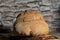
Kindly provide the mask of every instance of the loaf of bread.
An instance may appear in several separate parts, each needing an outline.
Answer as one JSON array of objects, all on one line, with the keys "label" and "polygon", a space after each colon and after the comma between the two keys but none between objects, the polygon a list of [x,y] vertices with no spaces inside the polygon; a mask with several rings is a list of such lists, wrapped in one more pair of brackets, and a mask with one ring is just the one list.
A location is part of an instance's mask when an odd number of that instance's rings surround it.
[{"label": "loaf of bread", "polygon": [[26,10],[26,11],[18,15],[18,16],[15,23],[15,27],[16,31],[20,34],[24,34],[22,35],[27,36],[33,35],[31,36],[36,36],[41,35],[39,36],[44,36],[48,35],[49,31],[48,25],[43,18],[43,17],[40,12],[39,12],[36,10]]}]

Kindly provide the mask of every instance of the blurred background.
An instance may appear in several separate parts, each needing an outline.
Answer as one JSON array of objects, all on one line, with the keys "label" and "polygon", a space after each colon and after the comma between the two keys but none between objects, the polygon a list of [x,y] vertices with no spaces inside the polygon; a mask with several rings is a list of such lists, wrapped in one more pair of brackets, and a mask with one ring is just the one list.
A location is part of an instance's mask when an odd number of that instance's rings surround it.
[{"label": "blurred background", "polygon": [[60,0],[0,0],[0,33],[8,32],[6,33],[11,32],[12,32],[14,28],[13,29],[14,26],[13,25],[16,19],[16,18],[18,15],[19,14],[24,11],[30,9],[32,9],[37,10],[41,12],[45,20],[48,24],[49,26],[50,32],[59,32],[60,30]]}]

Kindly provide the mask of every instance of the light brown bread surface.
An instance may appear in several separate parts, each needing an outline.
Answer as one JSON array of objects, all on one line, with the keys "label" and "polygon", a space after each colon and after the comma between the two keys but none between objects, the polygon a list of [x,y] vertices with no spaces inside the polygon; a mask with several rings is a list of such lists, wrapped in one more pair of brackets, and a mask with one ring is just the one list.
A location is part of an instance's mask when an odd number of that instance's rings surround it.
[{"label": "light brown bread surface", "polygon": [[19,14],[21,15],[18,15],[16,22],[15,28],[18,33],[21,34],[28,36],[33,35],[31,36],[43,35],[43,36],[48,35],[49,30],[48,25],[44,20],[41,14],[41,13],[36,10],[29,10],[25,11],[26,12]]}]

